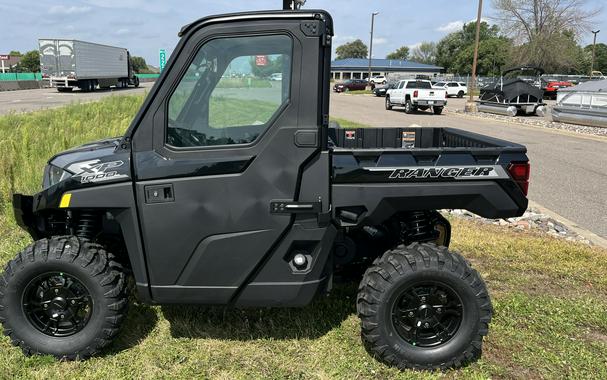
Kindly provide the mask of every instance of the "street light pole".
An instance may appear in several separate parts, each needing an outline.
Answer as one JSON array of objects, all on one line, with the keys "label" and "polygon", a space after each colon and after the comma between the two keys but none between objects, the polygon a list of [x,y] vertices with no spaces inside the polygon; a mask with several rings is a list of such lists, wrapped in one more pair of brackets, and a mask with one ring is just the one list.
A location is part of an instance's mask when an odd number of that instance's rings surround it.
[{"label": "street light pole", "polygon": [[374,20],[375,16],[379,14],[379,12],[373,12],[371,16],[371,21],[370,42],[369,56],[368,63],[368,76],[367,81],[368,79],[368,85],[371,86],[371,72],[372,58],[373,44],[374,24]]},{"label": "street light pole", "polygon": [[469,110],[474,110],[477,108],[473,106],[473,95],[472,91],[476,86],[476,74],[477,70],[478,54],[480,34],[480,27],[482,15],[482,6],[483,0],[479,0],[477,17],[476,26],[476,31],[474,52],[472,70],[472,74],[471,81],[470,85],[468,89],[469,93]]},{"label": "street light pole", "polygon": [[595,56],[596,41],[597,35],[600,31],[601,30],[596,30],[598,31],[591,31],[594,35],[593,43],[592,56],[590,72],[590,77],[592,78],[594,70]]}]

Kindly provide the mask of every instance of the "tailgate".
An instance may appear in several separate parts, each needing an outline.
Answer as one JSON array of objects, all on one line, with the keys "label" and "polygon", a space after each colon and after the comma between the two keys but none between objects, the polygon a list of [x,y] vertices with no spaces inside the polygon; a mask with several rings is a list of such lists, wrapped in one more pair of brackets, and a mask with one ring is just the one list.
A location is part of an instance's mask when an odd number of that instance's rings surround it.
[{"label": "tailgate", "polygon": [[440,89],[421,89],[420,88],[419,93],[418,99],[431,100],[444,100],[446,96],[446,90]]}]

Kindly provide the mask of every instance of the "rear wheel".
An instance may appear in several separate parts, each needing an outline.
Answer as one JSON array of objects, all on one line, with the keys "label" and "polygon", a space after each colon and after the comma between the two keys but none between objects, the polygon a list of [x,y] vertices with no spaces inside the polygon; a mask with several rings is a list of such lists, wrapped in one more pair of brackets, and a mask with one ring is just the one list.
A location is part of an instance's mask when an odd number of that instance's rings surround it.
[{"label": "rear wheel", "polygon": [[407,99],[404,106],[405,113],[410,114],[414,112],[414,108],[412,102],[408,99]]},{"label": "rear wheel", "polygon": [[415,243],[404,248],[386,252],[368,268],[361,282],[357,299],[357,311],[361,319],[362,339],[368,351],[381,361],[400,368],[441,369],[460,367],[480,357],[483,338],[487,333],[492,314],[491,302],[485,285],[480,276],[461,255],[435,245]]},{"label": "rear wheel", "polygon": [[457,95],[458,98],[463,98],[464,94],[464,91],[460,90]]},{"label": "rear wheel", "polygon": [[13,344],[20,347],[25,354],[49,354],[61,359],[75,360],[90,357],[109,344],[116,335],[127,310],[126,276],[122,267],[102,246],[71,236],[39,240],[28,247],[9,262],[0,278],[0,321],[3,325],[5,335],[9,336]]},{"label": "rear wheel", "polygon": [[443,106],[433,106],[432,109],[434,114],[436,115],[440,115],[442,112],[444,108]]},{"label": "rear wheel", "polygon": [[386,95],[385,104],[385,109],[388,110],[392,110],[393,106],[391,102],[390,97]]}]

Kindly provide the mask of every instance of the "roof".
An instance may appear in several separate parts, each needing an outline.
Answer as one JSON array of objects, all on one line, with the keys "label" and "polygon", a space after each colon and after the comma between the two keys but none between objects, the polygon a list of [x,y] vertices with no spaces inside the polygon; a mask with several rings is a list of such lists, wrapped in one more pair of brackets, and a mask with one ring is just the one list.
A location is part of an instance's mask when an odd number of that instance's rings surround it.
[{"label": "roof", "polygon": [[[414,61],[404,60],[376,59],[371,59],[371,66],[373,71],[420,71],[437,72],[443,70],[443,67],[420,63]],[[348,59],[336,60],[331,63],[332,70],[353,70],[368,69],[369,64],[369,60],[364,58],[346,58]]]},{"label": "roof", "polygon": [[589,80],[591,81],[584,82],[572,87],[564,88],[559,90],[558,92],[574,92],[578,91],[585,92],[607,92],[607,80]]}]

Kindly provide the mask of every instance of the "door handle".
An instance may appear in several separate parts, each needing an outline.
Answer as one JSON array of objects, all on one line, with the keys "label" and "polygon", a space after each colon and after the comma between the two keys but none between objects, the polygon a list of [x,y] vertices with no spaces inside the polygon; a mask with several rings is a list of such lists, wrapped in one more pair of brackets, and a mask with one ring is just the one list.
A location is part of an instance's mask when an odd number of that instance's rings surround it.
[{"label": "door handle", "polygon": [[145,197],[145,202],[149,204],[169,202],[173,202],[175,198],[174,197],[173,184],[164,184],[162,185],[149,185],[144,187]]}]

